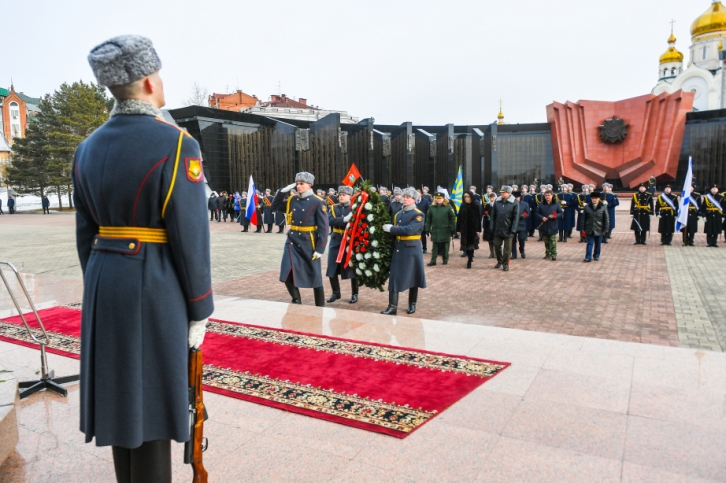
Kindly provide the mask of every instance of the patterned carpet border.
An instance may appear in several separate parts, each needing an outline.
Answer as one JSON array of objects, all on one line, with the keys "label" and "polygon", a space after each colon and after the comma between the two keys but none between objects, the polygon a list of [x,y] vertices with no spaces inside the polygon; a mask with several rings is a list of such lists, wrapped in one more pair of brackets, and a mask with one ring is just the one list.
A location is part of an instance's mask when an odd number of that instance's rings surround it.
[{"label": "patterned carpet border", "polygon": [[427,411],[369,399],[314,387],[247,373],[204,365],[203,381],[205,385],[225,390],[334,416],[378,426],[405,433],[411,432],[437,414],[437,411]]},{"label": "patterned carpet border", "polygon": [[[47,330],[45,330],[51,343],[46,347],[57,351],[71,354],[80,355],[80,339],[75,337]],[[37,348],[38,344],[32,339],[24,325],[12,324],[0,321],[0,337],[3,337],[26,343],[26,345]],[[43,340],[42,330],[36,329],[32,329],[34,334],[39,340]]]},{"label": "patterned carpet border", "polygon": [[259,341],[329,352],[339,354],[424,368],[488,378],[493,376],[506,367],[506,365],[450,356],[425,353],[403,349],[394,348],[314,336],[252,326],[210,320],[207,326],[207,331],[223,335],[242,337]]}]

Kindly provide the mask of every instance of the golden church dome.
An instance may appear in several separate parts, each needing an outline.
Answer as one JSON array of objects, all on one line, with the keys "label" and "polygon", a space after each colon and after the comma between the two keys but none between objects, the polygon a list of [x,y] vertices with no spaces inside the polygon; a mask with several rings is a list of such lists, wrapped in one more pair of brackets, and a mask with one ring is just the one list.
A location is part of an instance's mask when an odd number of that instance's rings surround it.
[{"label": "golden church dome", "polygon": [[694,37],[705,34],[715,32],[726,31],[726,7],[719,1],[715,1],[708,10],[694,21],[691,27],[691,35]]},{"label": "golden church dome", "polygon": [[660,56],[660,64],[670,63],[675,62],[683,62],[684,56],[682,53],[675,48],[676,38],[672,32],[668,40],[669,46],[668,50],[664,54]]}]

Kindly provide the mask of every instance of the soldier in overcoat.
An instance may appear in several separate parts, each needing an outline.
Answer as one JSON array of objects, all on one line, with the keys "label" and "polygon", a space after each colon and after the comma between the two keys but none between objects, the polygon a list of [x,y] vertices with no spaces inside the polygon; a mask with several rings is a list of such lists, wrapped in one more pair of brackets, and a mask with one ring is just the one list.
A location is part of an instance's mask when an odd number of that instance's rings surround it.
[{"label": "soldier in overcoat", "polygon": [[724,197],[718,191],[718,186],[714,184],[709,193],[702,197],[701,214],[705,220],[704,231],[707,237],[707,247],[718,247],[717,241],[722,230]]},{"label": "soldier in overcoat", "polygon": [[295,182],[279,190],[273,199],[271,207],[273,211],[284,210],[287,214],[290,225],[282,258],[279,280],[285,284],[294,304],[301,304],[300,288],[314,288],[315,306],[325,306],[324,290],[322,280],[321,259],[326,247],[329,228],[327,214],[328,210],[326,202],[312,191],[314,176],[307,172],[296,173]]},{"label": "soldier in overcoat", "polygon": [[667,185],[664,189],[664,191],[657,199],[655,203],[655,212],[656,216],[659,220],[658,227],[658,231],[661,235],[661,245],[671,245],[672,240],[675,230],[675,226],[678,210],[678,197],[671,193],[671,186]]},{"label": "soldier in overcoat", "polygon": [[271,189],[266,189],[264,194],[260,200],[260,205],[262,209],[262,224],[266,225],[265,233],[272,233],[272,226],[275,221],[275,216],[273,212],[272,206],[272,202],[273,198],[271,194]]},{"label": "soldier in overcoat", "polygon": [[116,100],[110,119],[80,144],[75,153],[72,172],[76,210],[77,249],[84,278],[81,342],[80,427],[88,443],[95,438],[97,446],[111,445],[117,479],[121,482],[171,482],[171,440],[182,442],[189,440],[188,379],[188,350],[202,343],[207,319],[213,312],[210,258],[210,240],[200,146],[189,134],[163,120],[160,109],[164,104],[163,84],[158,73],[161,63],[149,38],[129,35],[112,38],[93,49],[87,58],[100,85],[108,86]]},{"label": "soldier in overcoat", "polygon": [[246,212],[247,204],[249,200],[246,192],[242,192],[239,201],[240,210],[239,215],[238,222],[243,228],[242,232],[248,232],[250,221],[246,216]]},{"label": "soldier in overcoat", "polygon": [[607,207],[610,222],[609,226],[609,230],[607,234],[603,235],[603,243],[608,243],[608,239],[612,238],[612,232],[616,223],[615,211],[617,206],[619,206],[619,199],[617,195],[612,192],[613,185],[609,183],[603,183],[603,200]]},{"label": "soldier in overcoat", "polygon": [[423,213],[415,207],[415,202],[419,195],[414,188],[409,187],[403,190],[403,208],[395,214],[392,224],[384,224],[382,229],[395,237],[395,241],[391,263],[388,289],[389,293],[389,304],[386,310],[380,312],[385,315],[397,315],[399,293],[409,289],[409,301],[408,314],[413,314],[416,309],[417,297],[419,288],[427,288],[420,236],[424,229],[425,222]]},{"label": "soldier in overcoat", "polygon": [[[690,194],[689,196],[691,201],[688,204],[688,217],[686,226],[682,228],[683,234],[683,246],[694,246],[694,239],[698,229],[698,219],[701,212],[701,206],[702,202],[701,195],[695,191],[695,186],[690,186]],[[681,197],[685,196],[682,192]]]},{"label": "soldier in overcoat", "polygon": [[354,191],[352,187],[346,186],[340,186],[338,192],[338,203],[333,205],[329,206],[328,217],[328,223],[332,230],[330,237],[328,249],[328,262],[326,275],[329,279],[333,293],[327,302],[332,303],[341,298],[341,291],[340,287],[339,276],[344,280],[351,280],[351,296],[349,303],[356,303],[358,300],[358,284],[355,275],[355,270],[351,267],[344,268],[342,263],[336,262],[346,225],[351,218],[351,205],[350,201]]},{"label": "soldier in overcoat", "polygon": [[633,195],[630,214],[633,219],[631,223],[631,229],[635,234],[635,245],[646,245],[646,241],[647,233],[650,229],[650,218],[654,210],[652,194],[646,190],[645,184],[640,184],[638,192]]}]

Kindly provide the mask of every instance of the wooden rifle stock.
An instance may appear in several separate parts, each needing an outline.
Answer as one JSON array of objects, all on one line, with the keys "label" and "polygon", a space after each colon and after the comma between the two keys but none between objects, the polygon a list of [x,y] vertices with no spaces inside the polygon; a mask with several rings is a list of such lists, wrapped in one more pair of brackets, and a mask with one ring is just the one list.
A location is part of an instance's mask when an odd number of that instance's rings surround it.
[{"label": "wooden rifle stock", "polygon": [[203,426],[206,419],[206,411],[203,402],[202,380],[203,364],[202,351],[197,349],[191,348],[189,355],[189,398],[190,420],[190,439],[185,445],[184,463],[192,465],[193,473],[193,483],[207,483],[208,479],[208,475],[203,465],[203,460],[202,453],[206,448],[207,444],[203,435]]}]

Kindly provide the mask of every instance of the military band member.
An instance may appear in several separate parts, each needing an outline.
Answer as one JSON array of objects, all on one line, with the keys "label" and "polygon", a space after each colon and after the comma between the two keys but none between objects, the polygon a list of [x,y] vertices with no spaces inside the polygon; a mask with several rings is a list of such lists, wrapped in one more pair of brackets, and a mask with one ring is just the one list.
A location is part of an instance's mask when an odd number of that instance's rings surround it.
[{"label": "military band member", "polygon": [[558,228],[559,242],[567,242],[567,238],[569,237],[572,227],[569,222],[568,210],[572,208],[568,205],[572,200],[568,193],[568,184],[562,183],[559,187],[559,192],[556,196],[557,201],[564,212],[562,217],[558,219]]},{"label": "military band member", "polygon": [[661,245],[666,245],[670,246],[672,241],[673,235],[675,231],[675,226],[678,210],[678,199],[676,195],[672,194],[670,184],[664,188],[664,191],[657,199],[655,203],[655,215],[659,220],[658,231],[661,235]]},{"label": "military band member", "polygon": [[686,227],[683,228],[683,246],[694,246],[694,239],[698,229],[698,219],[701,212],[702,199],[700,194],[695,191],[693,184],[690,188],[690,200],[688,204],[688,218]]},{"label": "military band member", "polygon": [[583,229],[582,225],[583,219],[583,215],[585,206],[591,202],[590,192],[590,188],[589,184],[581,186],[582,192],[576,196],[577,209],[577,223],[576,228],[579,234],[579,243],[586,243],[586,238],[582,235]]},{"label": "military band member", "polygon": [[117,481],[171,483],[171,441],[184,442],[189,440],[188,357],[190,347],[198,347],[203,343],[206,321],[214,309],[212,292],[209,230],[206,214],[204,175],[199,145],[188,133],[163,120],[164,86],[159,74],[160,60],[149,38],[126,34],[109,40],[94,48],[87,58],[99,85],[107,86],[116,100],[109,119],[77,147],[71,172],[74,186],[77,249],[84,278],[83,309],[81,317],[80,428],[89,443],[95,438],[97,446],[111,446]]},{"label": "military band member", "polygon": [[[312,187],[315,178],[310,172],[296,173],[295,182],[278,191],[272,201],[272,210],[286,210],[290,227],[283,253],[279,280],[285,284],[294,304],[301,304],[300,288],[314,288],[315,306],[325,306],[325,302],[321,266],[321,259],[326,247],[329,227],[327,214],[328,210],[326,201],[313,193]],[[286,200],[284,196],[290,193]]]},{"label": "military band member", "polygon": [[638,192],[633,195],[630,214],[633,219],[631,223],[631,229],[635,235],[635,245],[646,245],[646,241],[647,233],[650,229],[650,218],[654,211],[652,194],[646,190],[645,184],[641,184],[638,189]]},{"label": "military band member", "polygon": [[325,199],[329,206],[335,205],[339,202],[338,200],[338,196],[336,196],[336,192],[335,189],[331,188],[328,190],[328,194]]},{"label": "military band member", "polygon": [[604,201],[607,205],[608,212],[610,224],[608,233],[603,236],[603,243],[608,243],[608,239],[612,238],[611,234],[615,226],[616,219],[615,214],[616,207],[619,206],[619,200],[616,194],[612,192],[613,185],[609,183],[603,183],[603,197]]},{"label": "military band member", "polygon": [[337,263],[337,258],[344,233],[346,225],[351,218],[351,198],[354,193],[354,188],[347,186],[340,186],[338,192],[338,203],[329,207],[328,216],[328,224],[332,229],[328,249],[328,262],[326,275],[329,279],[332,290],[332,295],[327,301],[329,304],[341,299],[341,291],[340,287],[339,276],[344,280],[351,280],[351,297],[349,301],[352,304],[358,302],[358,286],[355,274],[355,270],[351,267],[343,268],[343,263]]},{"label": "military band member", "polygon": [[388,208],[388,213],[392,221],[394,218],[395,214],[399,212],[403,208],[402,191],[399,187],[395,187],[393,192],[394,198],[390,202]]},{"label": "military band member", "polygon": [[705,220],[704,232],[707,236],[707,247],[718,247],[717,241],[722,229],[722,223],[724,199],[722,195],[718,193],[718,185],[713,185],[709,193],[702,197],[701,214]]},{"label": "military band member", "polygon": [[397,315],[399,292],[409,290],[409,305],[407,313],[411,314],[415,313],[418,293],[418,288],[427,288],[420,236],[423,231],[425,222],[423,213],[415,208],[415,202],[419,193],[413,188],[403,189],[403,207],[393,218],[393,223],[383,225],[383,230],[396,237],[391,263],[388,289],[389,293],[389,306],[381,313],[385,315]]}]

